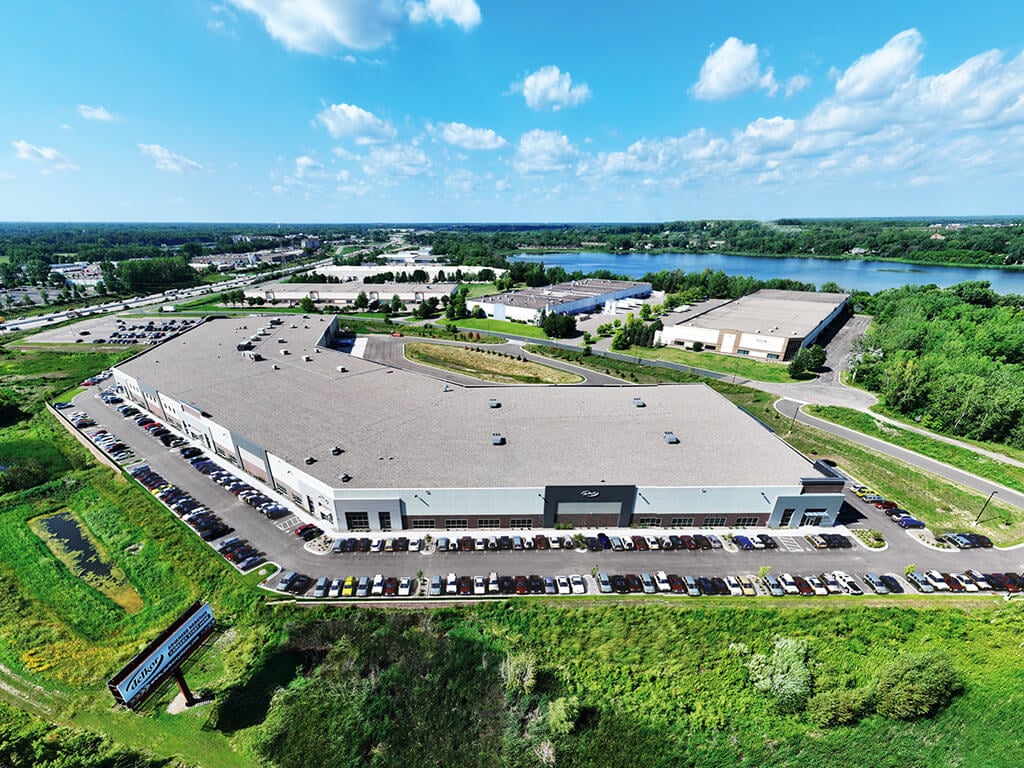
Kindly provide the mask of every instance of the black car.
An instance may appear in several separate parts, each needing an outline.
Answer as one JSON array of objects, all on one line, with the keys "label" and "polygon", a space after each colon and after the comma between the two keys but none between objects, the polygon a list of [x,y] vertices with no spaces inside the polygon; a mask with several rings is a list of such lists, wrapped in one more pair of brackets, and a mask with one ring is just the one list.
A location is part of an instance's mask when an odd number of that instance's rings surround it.
[{"label": "black car", "polygon": [[530,575],[528,578],[528,589],[531,594],[544,594],[544,580],[538,575]]},{"label": "black car", "polygon": [[300,595],[308,590],[312,583],[312,579],[309,577],[302,574],[296,574],[291,580],[286,587],[287,591],[297,595]]},{"label": "black car", "polygon": [[511,576],[501,576],[499,579],[499,592],[502,594],[512,594],[516,591],[515,586],[515,579]]},{"label": "black car", "polygon": [[705,536],[701,534],[697,534],[692,537],[697,546],[701,550],[708,550],[712,549],[712,545],[709,539]]},{"label": "black car", "polygon": [[614,592],[618,594],[625,594],[629,592],[629,587],[626,579],[623,575],[615,574],[610,577],[611,586]]},{"label": "black car", "polygon": [[498,549],[504,551],[511,550],[512,546],[511,538],[507,535],[503,535],[498,538]]},{"label": "black car", "polygon": [[716,591],[709,577],[699,577],[696,579],[698,588],[702,595],[715,595]]},{"label": "black car", "polygon": [[588,551],[593,552],[599,552],[603,549],[599,541],[596,537],[586,537],[585,541]]},{"label": "black car", "polygon": [[778,542],[766,533],[759,533],[756,538],[760,539],[765,549],[779,549],[779,542]]},{"label": "black car", "polygon": [[600,532],[597,537],[598,541],[603,550],[608,550],[612,548],[612,544],[610,539],[604,532]]},{"label": "black car", "polygon": [[888,574],[884,574],[879,576],[880,579],[889,591],[890,593],[899,594],[903,592],[903,588],[902,587],[894,576]]}]

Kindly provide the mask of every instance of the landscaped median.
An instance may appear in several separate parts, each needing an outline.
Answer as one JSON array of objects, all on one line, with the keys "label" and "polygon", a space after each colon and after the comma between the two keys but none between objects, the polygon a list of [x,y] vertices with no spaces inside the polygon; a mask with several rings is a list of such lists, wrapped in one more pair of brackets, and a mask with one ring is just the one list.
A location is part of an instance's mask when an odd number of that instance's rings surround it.
[{"label": "landscaped median", "polygon": [[405,356],[411,361],[492,382],[514,384],[574,384],[585,380],[581,375],[527,360],[523,357],[501,352],[497,350],[451,345],[410,342],[405,345]]}]

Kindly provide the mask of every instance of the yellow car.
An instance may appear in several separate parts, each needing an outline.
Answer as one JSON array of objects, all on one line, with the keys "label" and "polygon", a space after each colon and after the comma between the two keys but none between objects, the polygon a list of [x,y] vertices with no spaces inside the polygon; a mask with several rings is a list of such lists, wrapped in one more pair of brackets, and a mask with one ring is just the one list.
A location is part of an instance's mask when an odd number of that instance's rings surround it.
[{"label": "yellow car", "polygon": [[351,597],[355,595],[356,579],[352,575],[345,578],[341,594],[344,597]]},{"label": "yellow car", "polygon": [[854,492],[856,496],[861,497],[866,496],[864,495],[874,494],[874,491],[868,487],[864,486],[860,486],[856,488],[855,487]]}]

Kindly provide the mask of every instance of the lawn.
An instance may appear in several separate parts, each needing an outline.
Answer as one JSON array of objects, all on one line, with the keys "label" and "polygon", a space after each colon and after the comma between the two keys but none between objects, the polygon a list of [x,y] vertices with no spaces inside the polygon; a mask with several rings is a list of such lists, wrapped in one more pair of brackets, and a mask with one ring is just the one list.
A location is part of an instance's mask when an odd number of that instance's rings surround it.
[{"label": "lawn", "polygon": [[490,319],[465,318],[457,321],[459,327],[501,334],[508,334],[543,339],[548,338],[541,328],[535,325]]},{"label": "lawn", "polygon": [[465,284],[469,289],[466,295],[467,300],[483,296],[497,293],[497,288],[494,282],[490,282],[488,283],[469,283]]},{"label": "lawn", "polygon": [[405,345],[405,356],[412,361],[492,382],[528,384],[571,384],[583,381],[583,377],[577,374],[496,352],[449,345],[410,342]]},{"label": "lawn", "polygon": [[740,378],[773,383],[790,383],[796,381],[788,373],[786,364],[765,362],[709,352],[696,352],[672,346],[648,348],[635,346],[621,353],[627,355],[632,355],[647,359],[660,360],[692,366],[727,374]]},{"label": "lawn", "polygon": [[853,409],[831,406],[807,406],[804,411],[815,416],[943,462],[1019,491],[1024,492],[1024,468],[1003,463],[971,450],[953,445],[910,430],[903,429],[892,424],[876,420],[869,414]]}]

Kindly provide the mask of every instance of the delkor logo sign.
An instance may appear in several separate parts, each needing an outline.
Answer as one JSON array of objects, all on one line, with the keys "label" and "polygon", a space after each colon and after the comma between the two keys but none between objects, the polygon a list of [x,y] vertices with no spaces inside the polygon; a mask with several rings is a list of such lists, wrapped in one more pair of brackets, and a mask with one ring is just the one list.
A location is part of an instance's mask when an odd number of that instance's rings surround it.
[{"label": "delkor logo sign", "polygon": [[132,707],[142,701],[155,686],[172,674],[205,639],[213,629],[215,621],[210,605],[197,602],[138,654],[116,675],[107,684],[117,703]]},{"label": "delkor logo sign", "polygon": [[597,498],[600,494],[600,492],[595,490],[591,490],[581,490],[580,495],[585,498]]}]

